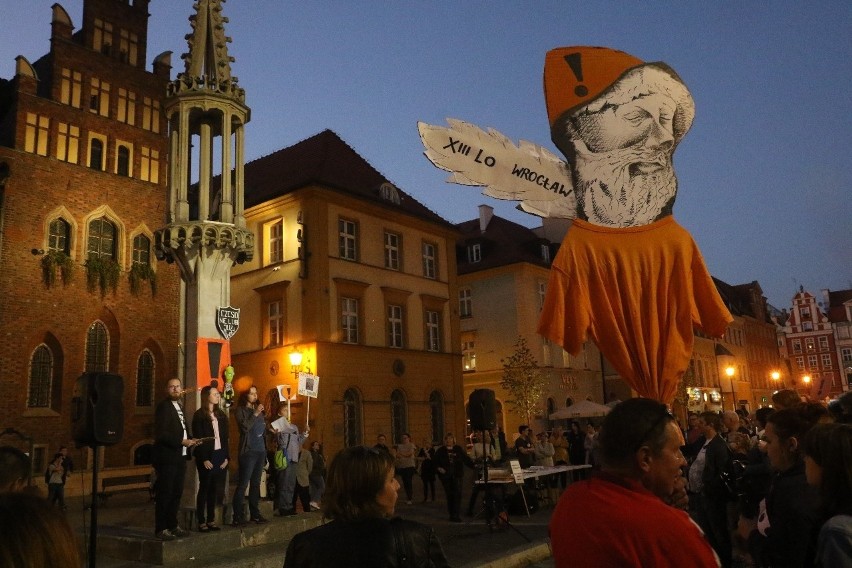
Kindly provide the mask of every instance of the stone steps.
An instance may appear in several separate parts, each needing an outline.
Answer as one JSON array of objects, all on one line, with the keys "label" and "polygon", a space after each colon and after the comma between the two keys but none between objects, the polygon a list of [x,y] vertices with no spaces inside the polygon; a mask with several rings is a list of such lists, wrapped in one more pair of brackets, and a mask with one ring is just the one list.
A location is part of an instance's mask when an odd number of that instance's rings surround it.
[{"label": "stone steps", "polygon": [[268,559],[274,557],[278,567],[282,564],[287,545],[293,535],[321,524],[321,514],[314,512],[283,518],[276,517],[268,523],[257,525],[250,523],[240,529],[224,525],[221,531],[202,533],[196,531],[187,537],[171,541],[161,541],[155,538],[149,528],[113,526],[100,526],[98,533],[98,562],[106,568],[118,568],[122,566],[184,566],[192,562],[198,562],[206,567],[219,566],[265,566]]}]

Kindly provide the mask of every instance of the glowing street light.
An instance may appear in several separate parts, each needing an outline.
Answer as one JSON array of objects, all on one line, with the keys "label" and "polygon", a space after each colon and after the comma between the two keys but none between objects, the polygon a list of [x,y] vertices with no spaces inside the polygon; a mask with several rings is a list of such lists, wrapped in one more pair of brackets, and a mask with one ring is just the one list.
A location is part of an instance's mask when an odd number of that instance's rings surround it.
[{"label": "glowing street light", "polygon": [[725,374],[729,377],[730,381],[732,398],[731,402],[732,404],[732,410],[736,410],[736,400],[734,384],[734,379],[733,379],[735,372],[735,368],[729,365],[725,369]]}]

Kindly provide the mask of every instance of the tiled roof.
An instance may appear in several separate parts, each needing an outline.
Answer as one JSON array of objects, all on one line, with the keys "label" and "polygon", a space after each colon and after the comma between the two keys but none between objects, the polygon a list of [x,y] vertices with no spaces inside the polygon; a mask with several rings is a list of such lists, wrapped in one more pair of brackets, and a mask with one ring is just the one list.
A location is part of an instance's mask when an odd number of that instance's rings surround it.
[{"label": "tiled roof", "polygon": [[[480,222],[478,218],[457,224],[456,229],[463,234],[457,242],[457,263],[459,275],[516,263],[525,262],[549,268],[550,263],[542,258],[541,245],[546,243],[550,248],[551,259],[555,256],[558,246],[545,239],[538,237],[532,230],[521,225],[495,215],[491,217],[484,233],[480,231]],[[479,242],[481,250],[481,262],[468,263],[467,246]]]},{"label": "tiled roof", "polygon": [[335,133],[327,129],[296,144],[252,161],[245,165],[245,207],[249,208],[301,188],[314,184],[362,198],[411,215],[447,226],[451,224],[403,191],[398,189],[399,203],[393,203],[381,197],[379,189],[382,184],[390,182]]},{"label": "tiled roof", "polygon": [[847,290],[829,291],[828,296],[829,305],[825,307],[830,322],[842,322],[847,321],[846,309],[845,308],[844,303],[852,301],[852,289]]}]

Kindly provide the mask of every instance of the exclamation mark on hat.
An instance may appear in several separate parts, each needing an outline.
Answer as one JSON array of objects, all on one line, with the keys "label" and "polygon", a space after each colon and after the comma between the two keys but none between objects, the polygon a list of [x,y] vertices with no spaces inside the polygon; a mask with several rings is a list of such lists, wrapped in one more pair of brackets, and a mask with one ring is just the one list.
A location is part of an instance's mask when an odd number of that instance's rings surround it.
[{"label": "exclamation mark on hat", "polygon": [[578,52],[567,54],[564,58],[568,64],[576,78],[579,84],[574,89],[574,94],[579,97],[584,97],[588,95],[588,90],[586,86],[582,84],[583,80],[583,74],[581,60],[581,54]]}]

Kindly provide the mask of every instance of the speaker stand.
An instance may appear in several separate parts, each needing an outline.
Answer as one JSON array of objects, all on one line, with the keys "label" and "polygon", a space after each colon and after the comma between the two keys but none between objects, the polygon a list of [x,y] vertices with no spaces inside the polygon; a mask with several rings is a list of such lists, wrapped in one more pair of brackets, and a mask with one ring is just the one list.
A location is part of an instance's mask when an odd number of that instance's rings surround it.
[{"label": "speaker stand", "polygon": [[102,446],[92,445],[93,455],[92,487],[91,494],[90,534],[88,553],[88,568],[96,568],[96,558],[98,523],[97,519],[98,501],[98,482],[99,460],[99,448]]}]

